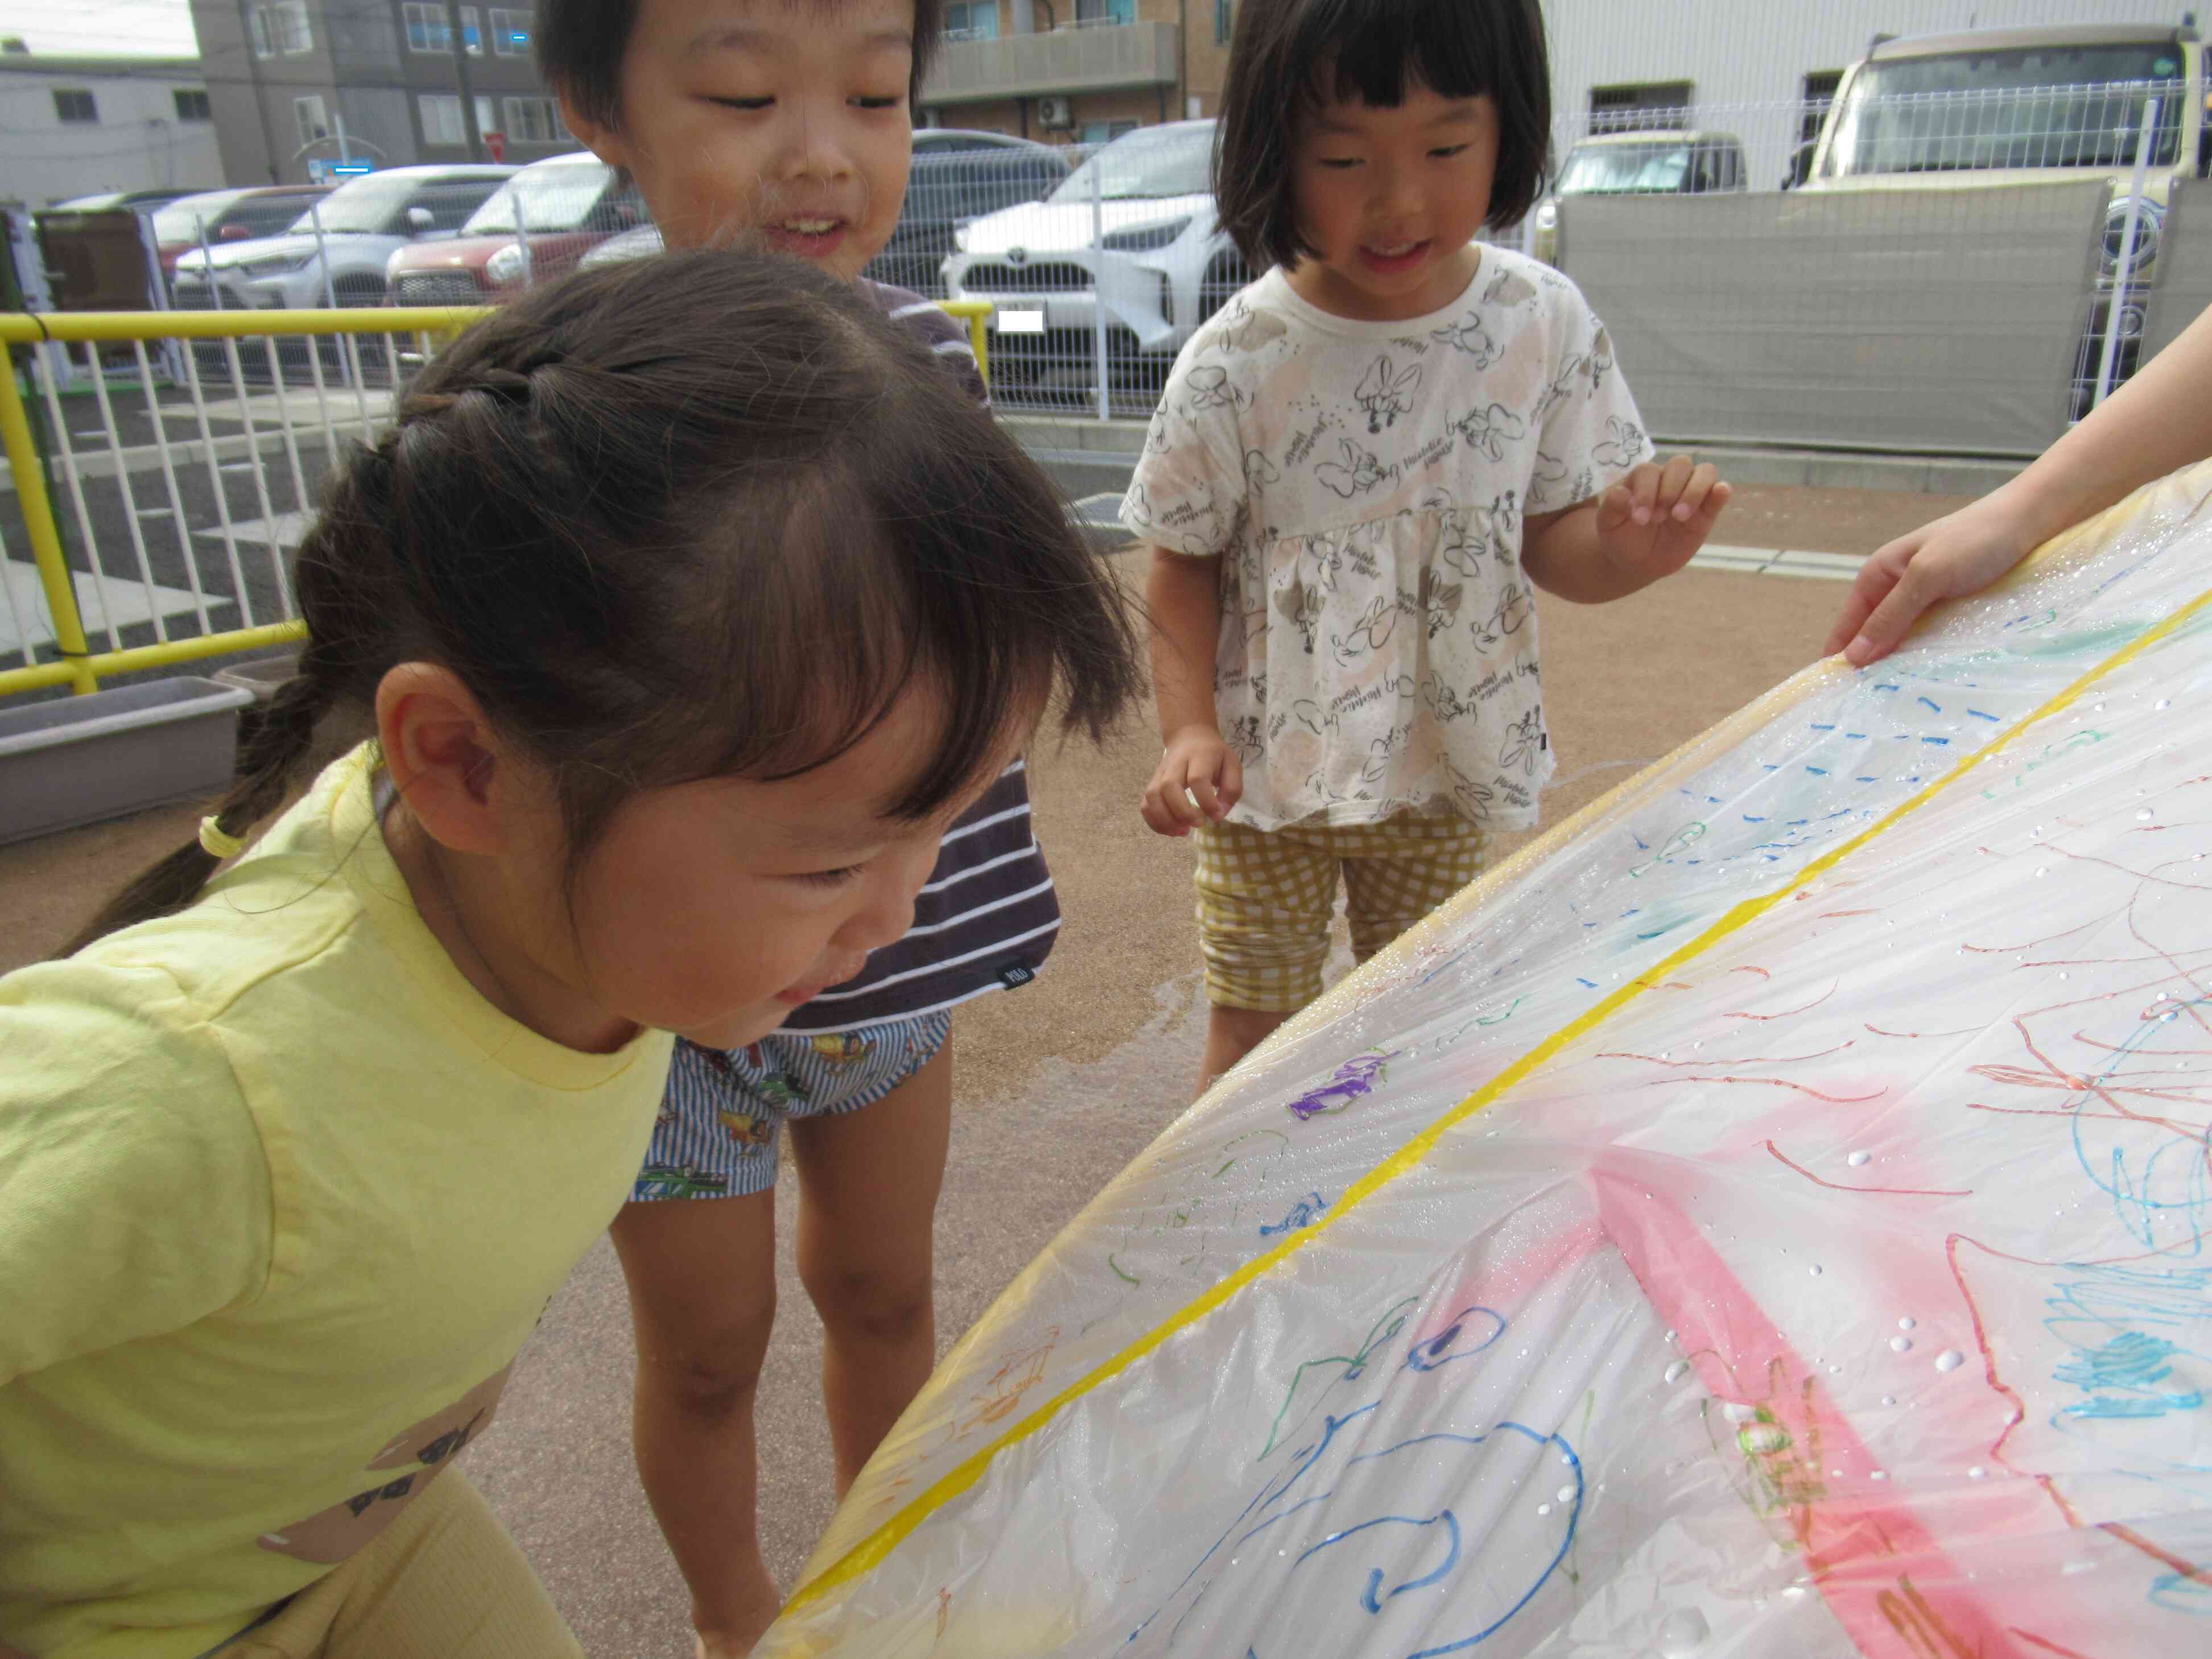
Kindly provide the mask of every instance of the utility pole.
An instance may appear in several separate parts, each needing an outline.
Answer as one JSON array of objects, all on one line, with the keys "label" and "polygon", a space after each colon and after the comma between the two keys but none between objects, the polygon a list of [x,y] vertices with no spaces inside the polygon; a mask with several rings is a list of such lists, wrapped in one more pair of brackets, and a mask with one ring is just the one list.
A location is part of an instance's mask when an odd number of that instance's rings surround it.
[{"label": "utility pole", "polygon": [[465,135],[471,161],[481,161],[483,158],[483,144],[477,116],[459,0],[447,0],[447,11]]},{"label": "utility pole", "polygon": [[268,112],[253,36],[252,22],[249,9],[249,0],[236,0],[241,27],[241,45],[246,61],[248,81],[264,143],[264,159],[270,184],[281,183],[275,139]]}]

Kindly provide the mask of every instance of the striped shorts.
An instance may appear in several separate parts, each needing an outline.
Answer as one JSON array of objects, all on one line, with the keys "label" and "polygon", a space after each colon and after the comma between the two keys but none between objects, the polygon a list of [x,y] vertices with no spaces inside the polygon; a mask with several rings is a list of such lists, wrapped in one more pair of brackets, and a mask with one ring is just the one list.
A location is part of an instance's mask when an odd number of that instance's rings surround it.
[{"label": "striped shorts", "polygon": [[806,1036],[779,1032],[746,1048],[725,1053],[678,1040],[655,1130],[630,1200],[745,1196],[771,1189],[778,1176],[780,1130],[786,1119],[854,1112],[882,1098],[934,1058],[949,1036],[950,1012],[939,1012],[854,1031]]},{"label": "striped shorts", "polygon": [[1480,876],[1487,860],[1487,836],[1480,827],[1453,816],[1402,816],[1364,825],[1299,824],[1264,831],[1231,822],[1194,829],[1198,918],[1208,1000],[1215,1006],[1280,1013],[1293,1012],[1319,995],[1338,881],[1343,878],[1353,953],[1362,963]]}]

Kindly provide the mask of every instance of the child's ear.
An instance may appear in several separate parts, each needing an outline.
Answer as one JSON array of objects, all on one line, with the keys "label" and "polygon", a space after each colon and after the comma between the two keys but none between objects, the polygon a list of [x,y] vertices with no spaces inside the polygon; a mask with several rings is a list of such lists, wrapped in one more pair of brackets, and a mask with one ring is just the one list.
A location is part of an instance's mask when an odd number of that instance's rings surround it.
[{"label": "child's ear", "polygon": [[386,769],[410,811],[431,838],[453,852],[489,854],[507,851],[518,791],[527,787],[524,774],[466,687],[450,670],[431,663],[410,662],[394,666],[380,682],[376,699],[376,724]]},{"label": "child's ear", "polygon": [[566,90],[559,90],[556,96],[563,121],[577,140],[608,165],[619,168],[629,166],[628,150],[617,129],[590,117]]}]

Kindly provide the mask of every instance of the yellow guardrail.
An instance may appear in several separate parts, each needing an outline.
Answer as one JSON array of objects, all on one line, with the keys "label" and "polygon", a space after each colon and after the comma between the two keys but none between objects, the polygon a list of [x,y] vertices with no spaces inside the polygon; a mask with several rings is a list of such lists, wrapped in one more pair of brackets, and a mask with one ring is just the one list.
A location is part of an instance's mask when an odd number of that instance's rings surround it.
[{"label": "yellow guardrail", "polygon": [[[90,650],[31,422],[15,373],[0,374],[0,432],[42,591],[53,623],[60,661],[0,671],[0,696],[65,684],[79,696],[98,690],[100,678],[293,641],[305,635],[298,620],[209,633],[146,646],[96,653]],[[353,334],[451,336],[490,313],[484,307],[391,307],[300,310],[38,313],[0,313],[0,343],[9,347]],[[994,308],[988,301],[943,301],[946,312],[967,323],[979,369],[988,384],[987,319]]]}]

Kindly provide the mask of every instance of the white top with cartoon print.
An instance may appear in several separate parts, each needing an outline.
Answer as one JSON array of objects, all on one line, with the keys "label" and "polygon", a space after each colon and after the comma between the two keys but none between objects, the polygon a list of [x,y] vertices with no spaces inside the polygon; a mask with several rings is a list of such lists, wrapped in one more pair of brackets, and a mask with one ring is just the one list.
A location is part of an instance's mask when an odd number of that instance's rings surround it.
[{"label": "white top with cartoon print", "polygon": [[1484,246],[1476,278],[1449,307],[1417,319],[1364,323],[1327,314],[1294,294],[1279,268],[1248,287],[1196,332],[1178,356],[1120,516],[1133,534],[1172,552],[1223,557],[1215,702],[1222,733],[1244,764],[1244,793],[1231,818],[1263,830],[1303,822],[1357,825],[1407,812],[1451,813],[1492,828],[1528,827],[1553,763],[1541,708],[1533,591],[1520,562],[1523,512],[1550,512],[1591,499],[1651,452],[1605,330],[1567,278],[1518,252]]}]

